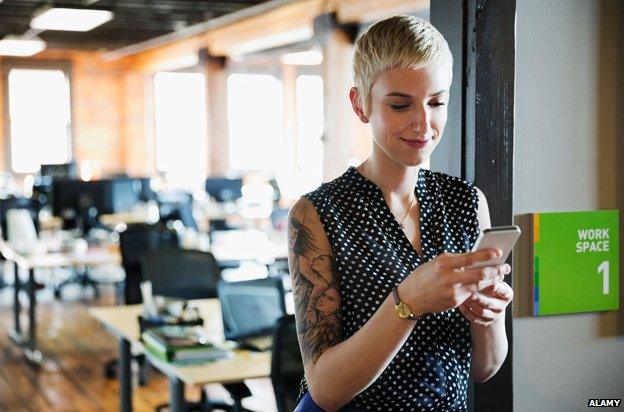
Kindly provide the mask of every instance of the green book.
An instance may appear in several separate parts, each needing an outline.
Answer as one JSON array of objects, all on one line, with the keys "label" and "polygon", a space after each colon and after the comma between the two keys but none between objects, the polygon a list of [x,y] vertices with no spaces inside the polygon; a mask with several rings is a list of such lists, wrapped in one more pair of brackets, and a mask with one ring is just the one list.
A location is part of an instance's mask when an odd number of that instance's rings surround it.
[{"label": "green book", "polygon": [[186,362],[190,363],[199,362],[207,362],[232,356],[230,348],[225,345],[215,343],[207,337],[205,329],[199,326],[164,326],[150,329],[142,333],[142,340],[147,350],[159,359],[169,362]]}]

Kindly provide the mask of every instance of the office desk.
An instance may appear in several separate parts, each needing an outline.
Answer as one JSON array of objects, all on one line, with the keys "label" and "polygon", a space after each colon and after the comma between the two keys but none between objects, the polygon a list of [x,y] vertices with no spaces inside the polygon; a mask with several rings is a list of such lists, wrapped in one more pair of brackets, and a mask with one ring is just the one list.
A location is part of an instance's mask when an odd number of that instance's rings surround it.
[{"label": "office desk", "polygon": [[[13,262],[15,275],[14,288],[14,305],[13,309],[14,321],[14,327],[9,332],[10,339],[22,348],[27,358],[33,365],[40,365],[44,359],[41,353],[37,348],[36,331],[36,301],[34,271],[40,268],[81,267],[90,267],[113,264],[117,265],[121,263],[119,252],[105,249],[92,249],[84,253],[77,254],[73,253],[48,253],[27,255],[14,250],[9,243],[0,240],[0,253],[4,259]],[[29,309],[28,314],[29,322],[28,339],[23,336],[20,319],[21,305],[19,299],[19,294],[22,285],[19,279],[19,268],[28,270],[29,275],[27,286],[27,291],[29,302]]]},{"label": "office desk", "polygon": [[[120,410],[124,412],[132,410],[131,364],[131,345],[148,356],[150,363],[167,375],[169,383],[171,410],[175,412],[180,412],[184,410],[184,384],[200,386],[211,383],[225,383],[240,382],[246,379],[265,377],[269,376],[271,357],[269,352],[234,351],[234,357],[204,364],[192,365],[177,365],[165,362],[151,355],[143,346],[140,341],[140,332],[137,318],[142,310],[142,305],[129,305],[123,306],[90,308],[89,313],[94,317],[111,333],[119,340],[120,360],[118,371],[120,386]],[[218,299],[208,299],[192,301],[194,305],[198,306],[206,328],[211,336],[217,339],[223,339],[223,334],[220,305]]]},{"label": "office desk", "polygon": [[110,228],[113,228],[121,224],[132,224],[141,223],[154,224],[158,222],[159,217],[157,211],[155,213],[147,209],[143,210],[126,212],[119,212],[112,214],[104,214],[99,216],[99,221],[104,225]]}]

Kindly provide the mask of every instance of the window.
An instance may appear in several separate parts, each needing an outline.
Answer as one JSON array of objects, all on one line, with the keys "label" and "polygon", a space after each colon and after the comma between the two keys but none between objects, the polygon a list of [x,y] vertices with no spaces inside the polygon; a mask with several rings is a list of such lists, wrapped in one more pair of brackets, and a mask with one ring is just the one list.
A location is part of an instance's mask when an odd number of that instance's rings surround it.
[{"label": "window", "polygon": [[323,171],[323,144],[322,140],[324,129],[323,79],[319,75],[298,75],[296,83],[297,115],[297,154],[296,152],[299,179],[298,186],[301,191],[300,195],[316,188],[322,183]]},{"label": "window", "polygon": [[19,173],[34,173],[39,171],[41,164],[58,164],[65,163],[71,160],[71,118],[69,77],[64,70],[52,69],[11,68],[8,73],[8,100],[11,164],[13,171]]},{"label": "window", "polygon": [[296,119],[295,117],[296,128],[293,141],[288,143],[289,151],[288,157],[294,160],[290,162],[281,162],[276,171],[276,176],[284,197],[288,199],[296,199],[302,195],[318,187],[323,182],[323,143],[322,139],[324,132],[324,100],[323,81],[321,76],[316,74],[299,74],[296,79],[295,85]]},{"label": "window", "polygon": [[239,170],[274,170],[279,159],[283,158],[284,142],[283,115],[283,90],[281,82],[275,77],[267,74],[231,74],[228,78],[228,114],[230,157],[230,167]]},{"label": "window", "polygon": [[178,73],[160,72],[155,75],[154,82],[155,123],[156,145],[156,165],[158,170],[164,173],[170,186],[178,189],[193,190],[201,187],[207,174],[206,108],[205,89],[205,76],[199,73]]}]

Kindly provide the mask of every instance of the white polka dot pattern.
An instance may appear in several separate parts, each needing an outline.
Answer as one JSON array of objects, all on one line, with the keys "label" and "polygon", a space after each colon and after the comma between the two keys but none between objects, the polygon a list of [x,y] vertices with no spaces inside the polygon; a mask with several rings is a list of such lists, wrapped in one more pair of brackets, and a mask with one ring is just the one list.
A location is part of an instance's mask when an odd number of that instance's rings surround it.
[{"label": "white polka dot pattern", "polygon": [[[378,187],[351,166],[343,175],[305,195],[316,209],[334,252],[341,297],[342,339],[346,340],[364,325],[391,292],[392,287],[400,282],[421,264],[444,252],[461,253],[471,249],[479,233],[477,214],[478,197],[473,185],[459,178],[421,168],[415,190],[421,213],[421,241],[423,256],[419,256],[393,216]],[[464,411],[466,407],[471,345],[469,323],[457,308],[444,312],[427,314],[420,319],[410,336],[386,369],[372,385],[353,399],[349,405],[364,410],[389,411],[447,411],[451,410]],[[308,390],[304,378],[301,397]]]}]

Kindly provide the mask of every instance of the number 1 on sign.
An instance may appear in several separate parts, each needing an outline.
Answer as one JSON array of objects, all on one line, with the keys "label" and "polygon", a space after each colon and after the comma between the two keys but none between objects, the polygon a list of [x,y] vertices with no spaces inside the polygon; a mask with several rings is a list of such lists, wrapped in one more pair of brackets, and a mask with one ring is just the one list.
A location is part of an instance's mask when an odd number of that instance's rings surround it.
[{"label": "number 1 on sign", "polygon": [[609,294],[609,261],[604,261],[599,265],[598,270],[598,274],[602,273],[603,277],[603,294]]}]

